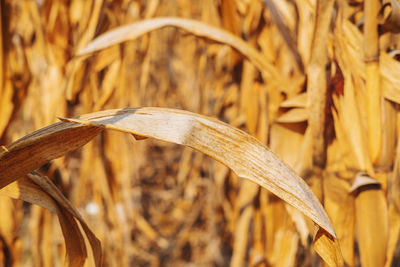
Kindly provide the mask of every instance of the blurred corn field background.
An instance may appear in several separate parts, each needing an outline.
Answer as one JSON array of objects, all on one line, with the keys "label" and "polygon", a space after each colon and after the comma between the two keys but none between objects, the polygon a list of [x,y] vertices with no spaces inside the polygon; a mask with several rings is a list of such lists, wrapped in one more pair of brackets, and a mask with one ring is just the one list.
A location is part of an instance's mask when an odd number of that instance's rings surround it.
[{"label": "blurred corn field background", "polygon": [[[58,121],[56,117],[69,117],[106,109],[152,106],[181,109],[217,118],[249,133],[272,149],[306,181],[323,205],[335,229],[346,266],[400,266],[400,144],[397,140],[400,130],[400,36],[400,3],[396,0],[205,0],[201,1],[179,0],[69,0],[1,0],[0,97],[0,145],[5,146],[36,130]],[[190,148],[151,139],[137,141],[131,135],[113,131],[104,131],[85,146],[41,167],[40,173],[49,177],[72,203],[101,242],[105,266],[326,266],[312,247],[314,225],[297,210],[251,181],[240,179],[221,163]],[[0,266],[63,266],[66,252],[63,235],[56,215],[41,207],[0,195]],[[128,35],[119,34],[99,41],[100,46],[89,48],[95,38],[124,25],[131,25]]]}]

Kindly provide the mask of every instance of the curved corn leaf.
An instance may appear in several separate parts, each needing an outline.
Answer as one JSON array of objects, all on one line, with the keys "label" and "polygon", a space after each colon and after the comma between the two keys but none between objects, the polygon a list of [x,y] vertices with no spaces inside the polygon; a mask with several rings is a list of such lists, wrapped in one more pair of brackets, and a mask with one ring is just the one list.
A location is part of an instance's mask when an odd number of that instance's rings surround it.
[{"label": "curved corn leaf", "polygon": [[193,148],[210,156],[232,169],[239,177],[248,179],[262,186],[301,211],[305,215],[313,220],[319,227],[315,239],[314,246],[324,260],[331,266],[343,266],[343,259],[337,241],[335,233],[326,213],[316,197],[306,183],[288,166],[268,148],[255,138],[240,130],[218,120],[185,111],[161,108],[128,108],[124,109],[110,110],[88,114],[72,119],[61,119],[71,122],[81,123],[90,126],[98,126],[130,133],[136,136],[150,137],[165,141],[184,145]]},{"label": "curved corn leaf", "polygon": [[284,83],[284,80],[274,65],[269,61],[267,57],[243,40],[229,32],[196,20],[187,19],[172,17],[160,17],[140,21],[113,29],[99,36],[81,50],[78,52],[78,56],[86,55],[126,41],[135,39],[145,34],[154,30],[170,26],[179,28],[187,31],[197,36],[207,38],[217,42],[229,45],[245,56],[262,72],[268,75],[268,76],[277,78]]},{"label": "curved corn leaf", "polygon": [[223,163],[230,168],[240,177],[248,179],[262,186],[301,211],[305,215],[314,221],[318,228],[314,244],[315,249],[330,266],[342,266],[343,262],[334,230],[321,204],[304,181],[276,155],[268,148],[255,138],[240,130],[218,120],[189,112],[178,110],[159,108],[129,108],[125,109],[103,111],[84,115],[78,118],[68,119],[37,131],[13,143],[0,153],[0,188],[19,178],[50,160],[58,157],[88,142],[105,128],[131,133],[137,138],[150,137],[187,146],[204,153]]},{"label": "curved corn leaf", "polygon": [[80,267],[84,265],[87,254],[85,243],[82,233],[75,219],[77,219],[87,237],[92,250],[95,263],[97,267],[101,266],[102,256],[101,243],[87,225],[76,209],[72,205],[62,194],[49,178],[41,176],[35,173],[32,173],[0,189],[0,195],[2,195],[32,203],[40,206],[52,212],[57,214],[65,240],[66,248],[66,259],[65,266],[69,266]]},{"label": "curved corn leaf", "polygon": [[103,130],[96,127],[83,127],[73,123],[58,122],[31,133],[20,139],[8,146],[3,148],[5,150],[0,152],[0,189],[19,178],[36,169],[51,160],[62,156],[69,152],[81,147]]}]

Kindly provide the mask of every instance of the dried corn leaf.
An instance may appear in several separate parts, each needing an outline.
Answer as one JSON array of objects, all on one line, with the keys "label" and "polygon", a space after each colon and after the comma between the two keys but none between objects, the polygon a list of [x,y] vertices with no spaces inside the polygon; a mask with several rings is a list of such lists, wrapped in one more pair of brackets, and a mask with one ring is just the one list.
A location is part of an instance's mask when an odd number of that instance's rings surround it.
[{"label": "dried corn leaf", "polygon": [[87,143],[102,130],[97,127],[84,127],[69,123],[59,122],[46,127],[25,136],[5,148],[5,150],[0,152],[0,189],[31,171],[36,169],[51,160],[64,155],[68,152],[78,148]]},{"label": "dried corn leaf", "polygon": [[170,26],[182,29],[194,34],[194,35],[206,38],[225,44],[229,45],[244,55],[262,72],[266,74],[270,77],[278,78],[278,80],[283,81],[275,66],[261,53],[240,38],[224,30],[206,24],[202,22],[188,19],[168,17],[145,20],[116,28],[99,36],[90,43],[77,54],[80,56],[86,55],[129,40],[132,40],[154,30]]},{"label": "dried corn leaf", "polygon": [[23,177],[12,183],[0,189],[0,194],[11,197],[16,199],[20,199],[27,202],[33,203],[42,207],[54,213],[57,213],[57,207],[53,199],[47,194],[41,190],[39,186],[34,183],[27,177]]},{"label": "dried corn leaf", "polygon": [[88,239],[93,250],[93,255],[95,260],[96,266],[101,266],[102,255],[100,242],[86,224],[82,218],[72,205],[62,194],[52,182],[46,177],[42,177],[36,174],[29,174],[29,175],[14,182],[0,189],[0,195],[3,195],[22,200],[41,206],[54,213],[58,216],[65,240],[67,251],[65,266],[83,266],[87,255],[85,244],[82,234],[74,218],[78,219]]},{"label": "dried corn leaf", "polygon": [[[343,196],[343,192],[341,192],[334,197],[341,198],[340,201],[336,201],[340,204],[333,203],[335,202],[328,198],[331,196],[328,194],[333,194],[335,190],[339,191],[340,189],[335,188],[339,186],[333,186],[330,184],[326,186],[326,196],[325,201],[326,205],[326,209],[328,213],[333,219],[333,223],[335,227],[338,237],[340,243],[340,247],[345,261],[349,266],[354,266],[354,244],[355,230],[354,199],[353,195],[349,194]],[[333,208],[336,208],[336,210],[333,214]],[[335,204],[338,207],[334,207]],[[333,201],[330,203],[328,202]]]},{"label": "dried corn leaf", "polygon": [[62,209],[63,213],[72,220],[76,221],[72,217],[76,218],[79,222],[81,226],[87,237],[93,251],[93,254],[96,266],[100,266],[102,261],[102,257],[101,244],[94,234],[90,229],[77,210],[73,206],[64,196],[60,191],[53,183],[51,180],[46,177],[43,177],[33,173],[34,174],[28,174],[28,177],[35,183],[40,186],[43,191],[53,198]]},{"label": "dried corn leaf", "polygon": [[302,93],[297,95],[282,102],[280,106],[284,108],[294,107],[301,108],[305,108],[307,105],[307,93]]},{"label": "dried corn leaf", "polygon": [[[316,247],[318,251],[324,250],[322,257],[332,266],[340,266],[341,252],[335,248],[335,233],[321,205],[303,180],[299,177],[274,154],[270,150],[257,140],[241,131],[221,122],[188,112],[158,108],[141,108],[135,109],[110,110],[81,116],[79,119],[68,119],[73,122],[102,127],[82,126],[74,126],[69,122],[56,123],[29,135],[10,145],[0,156],[2,162],[0,176],[3,186],[38,167],[46,161],[59,156],[85,143],[99,133],[103,127],[132,133],[139,136],[152,137],[162,140],[189,146],[213,157],[233,169],[240,177],[249,179],[269,190],[303,212],[315,222],[320,228]],[[20,169],[15,172],[11,169]],[[324,240],[323,245],[319,240]]]},{"label": "dried corn leaf", "polygon": [[131,109],[125,109],[104,111],[81,116],[76,119],[64,119],[68,121],[98,126],[162,140],[188,146],[209,155],[228,166],[240,177],[249,179],[267,189],[300,210],[320,227],[318,238],[317,248],[325,251],[321,256],[332,266],[342,266],[340,251],[337,244],[334,231],[321,205],[303,180],[299,177],[273,153],[259,141],[245,133],[226,124],[213,119],[187,112],[169,109],[155,108],[145,108]]},{"label": "dried corn leaf", "polygon": [[303,122],[307,120],[309,116],[308,117],[309,113],[308,110],[303,108],[293,108],[279,117],[278,117],[276,121],[282,123],[288,123]]},{"label": "dried corn leaf", "polygon": [[344,266],[344,263],[343,258],[340,252],[340,249],[339,244],[336,239],[332,238],[331,236],[326,234],[325,230],[321,228],[319,228],[314,237],[314,248],[325,262],[330,266]]}]

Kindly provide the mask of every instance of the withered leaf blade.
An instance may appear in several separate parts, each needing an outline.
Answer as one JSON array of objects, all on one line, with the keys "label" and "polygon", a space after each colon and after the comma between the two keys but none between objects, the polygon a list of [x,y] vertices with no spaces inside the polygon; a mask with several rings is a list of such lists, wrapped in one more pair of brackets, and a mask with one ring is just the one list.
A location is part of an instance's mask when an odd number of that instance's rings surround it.
[{"label": "withered leaf blade", "polygon": [[332,236],[326,234],[324,229],[320,228],[319,228],[316,233],[314,237],[314,241],[313,244],[314,248],[325,262],[330,266],[344,266],[344,262],[337,239],[332,238]]},{"label": "withered leaf blade", "polygon": [[[229,167],[240,177],[248,179],[262,186],[298,209],[311,219],[322,229],[320,236],[329,235],[325,240],[336,242],[336,236],[333,228],[321,204],[305,182],[288,166],[284,163],[268,148],[255,138],[240,130],[218,120],[185,111],[171,109],[151,108],[130,108],[104,111],[83,115],[78,118],[64,120],[83,124],[108,128],[146,137],[151,137],[165,141],[184,145],[205,153]],[[335,250],[333,253],[335,258],[341,258],[340,250]],[[326,245],[320,245],[330,251],[333,246],[328,249]]]},{"label": "withered leaf blade", "polygon": [[[93,253],[94,260],[97,267],[101,266],[102,262],[102,250],[100,241],[91,230],[82,217],[72,204],[61,192],[49,178],[45,176],[41,176],[35,173],[31,173],[27,175],[35,184],[39,185],[41,189],[55,200],[63,214],[70,220],[75,222],[74,218],[78,220],[84,232],[88,239],[90,245],[92,249]],[[67,238],[66,233],[63,235]]]},{"label": "withered leaf blade", "polygon": [[25,176],[0,189],[0,195],[2,195],[32,203],[43,207],[52,212],[57,214],[65,240],[66,248],[66,257],[65,266],[74,266],[78,267],[83,266],[87,253],[83,237],[76,222],[72,216],[64,209],[54,199],[29,177]]},{"label": "withered leaf blade", "polygon": [[297,95],[284,101],[280,104],[280,107],[285,108],[290,108],[294,107],[299,108],[306,108],[307,104],[307,93],[301,93]]},{"label": "withered leaf blade", "polygon": [[253,47],[238,37],[227,31],[196,20],[187,19],[172,17],[160,17],[151,19],[144,20],[116,28],[105,33],[96,38],[84,48],[77,53],[80,56],[86,55],[126,41],[135,39],[142,35],[157,29],[163,28],[169,26],[176,27],[187,31],[197,36],[206,38],[221,43],[229,45],[248,58],[260,71],[265,73],[272,77],[282,77],[274,65],[270,62],[266,56],[259,52]]},{"label": "withered leaf blade", "polygon": [[308,118],[308,110],[303,108],[293,108],[281,115],[281,116],[277,118],[276,122],[285,123],[292,123],[306,121]]},{"label": "withered leaf blade", "polygon": [[72,123],[58,122],[27,135],[3,149],[0,153],[0,189],[19,178],[36,169],[51,160],[63,156],[68,152],[76,149],[84,145],[103,130],[98,127],[84,127]]}]

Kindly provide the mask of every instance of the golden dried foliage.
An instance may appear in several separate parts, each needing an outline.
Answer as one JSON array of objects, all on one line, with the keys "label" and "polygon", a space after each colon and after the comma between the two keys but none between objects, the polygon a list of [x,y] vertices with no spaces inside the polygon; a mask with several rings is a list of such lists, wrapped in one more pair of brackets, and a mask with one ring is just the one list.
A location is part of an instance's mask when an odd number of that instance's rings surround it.
[{"label": "golden dried foliage", "polygon": [[397,0],[332,1],[222,0],[187,1],[132,0],[12,1],[1,1],[0,84],[0,266],[216,266],[395,266],[399,265],[400,203],[400,146],[396,136],[400,130],[399,108],[400,98],[399,27],[400,5]]}]

